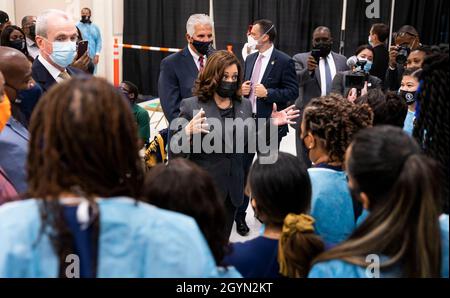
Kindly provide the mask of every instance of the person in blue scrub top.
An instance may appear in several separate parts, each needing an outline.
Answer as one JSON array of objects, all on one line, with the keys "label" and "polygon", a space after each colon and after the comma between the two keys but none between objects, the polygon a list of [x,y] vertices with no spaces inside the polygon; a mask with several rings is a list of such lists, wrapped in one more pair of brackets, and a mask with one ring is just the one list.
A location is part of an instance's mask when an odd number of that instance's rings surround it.
[{"label": "person in blue scrub top", "polygon": [[313,99],[304,110],[301,128],[301,137],[308,152],[309,157],[314,167],[308,169],[312,184],[311,216],[316,219],[315,226],[316,233],[322,237],[327,249],[347,239],[356,227],[356,220],[362,211],[359,203],[353,200],[347,186],[347,177],[343,169],[345,150],[350,144],[354,135],[360,130],[372,125],[373,114],[368,105],[355,105],[338,95],[333,95]]},{"label": "person in blue scrub top", "polygon": [[[248,181],[248,191],[251,196],[251,203],[257,217],[265,226],[263,234],[257,238],[241,243],[233,243],[232,248],[232,253],[226,257],[225,261],[235,266],[238,271],[246,278],[279,278],[284,276],[289,277],[305,277],[312,260],[322,251],[324,246],[320,238],[313,233],[313,219],[309,216],[311,197],[311,185],[309,176],[305,166],[298,158],[287,153],[279,152],[277,161],[272,164],[265,164],[262,158],[258,158],[250,169]],[[287,216],[294,218],[286,224],[285,220]]]},{"label": "person in blue scrub top", "polygon": [[224,262],[224,258],[229,252],[229,238],[226,228],[225,206],[219,196],[213,180],[209,173],[194,163],[186,159],[178,158],[169,162],[168,165],[159,164],[152,168],[146,176],[143,189],[142,196],[145,201],[161,208],[181,213],[190,216],[195,219],[207,241],[213,255],[220,274],[222,278],[239,278],[243,276],[233,267]]},{"label": "person in blue scrub top", "polygon": [[404,125],[404,129],[411,137],[413,132],[416,110],[416,93],[419,87],[419,80],[421,69],[419,68],[410,68],[405,70],[402,77],[401,86],[399,92],[400,97],[407,103],[408,107],[408,112],[405,121]]},{"label": "person in blue scrub top", "polygon": [[414,278],[449,277],[449,215],[441,215],[441,193],[436,162],[423,154],[419,145],[400,128],[389,126],[379,126],[362,131],[357,135],[346,153],[346,167],[349,177],[349,187],[354,195],[362,202],[364,209],[369,211],[367,217],[353,233],[347,241],[319,256],[309,274],[310,278],[366,278],[403,277]]},{"label": "person in blue scrub top", "polygon": [[143,178],[142,165],[138,151],[138,135],[129,103],[124,100],[121,92],[101,78],[75,78],[59,84],[43,96],[35,110],[30,125],[30,140],[28,160],[28,200],[4,204],[0,208],[0,278],[112,277],[135,278],[159,277],[186,278],[218,277],[217,268],[210,250],[194,219],[178,213],[164,210],[137,200],[142,187]]},{"label": "person in blue scrub top", "polygon": [[86,7],[81,10],[81,19],[76,25],[79,29],[84,40],[88,40],[88,48],[89,56],[93,64],[97,67],[102,48],[102,37],[101,32],[98,26],[92,23],[92,13],[91,9]]}]

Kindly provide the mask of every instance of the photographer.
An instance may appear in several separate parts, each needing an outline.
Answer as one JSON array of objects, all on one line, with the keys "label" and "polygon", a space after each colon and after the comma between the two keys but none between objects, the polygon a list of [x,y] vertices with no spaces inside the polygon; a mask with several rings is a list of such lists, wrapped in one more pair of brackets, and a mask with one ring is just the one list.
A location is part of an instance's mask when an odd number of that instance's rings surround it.
[{"label": "photographer", "polygon": [[382,81],[378,78],[369,74],[373,64],[373,48],[368,45],[361,45],[356,51],[354,56],[348,59],[347,65],[353,69],[348,71],[337,73],[333,80],[332,89],[331,93],[337,93],[345,97],[352,102],[355,100],[359,92],[362,95],[366,94],[368,89],[382,88]]},{"label": "photographer", "polygon": [[[407,64],[408,56],[419,48],[421,44],[420,43],[419,35],[417,31],[413,26],[405,25],[399,29],[394,39],[395,40],[394,45],[390,47],[389,58],[389,67],[387,71],[385,81],[386,89],[393,91],[398,91],[405,66],[408,67]],[[421,67],[420,65],[415,67]]]}]

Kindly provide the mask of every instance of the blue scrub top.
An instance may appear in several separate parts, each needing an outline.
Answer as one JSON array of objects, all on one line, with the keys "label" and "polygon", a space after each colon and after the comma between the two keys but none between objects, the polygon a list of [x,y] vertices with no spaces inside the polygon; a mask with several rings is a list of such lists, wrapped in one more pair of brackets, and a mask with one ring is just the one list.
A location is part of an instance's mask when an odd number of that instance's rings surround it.
[{"label": "blue scrub top", "polygon": [[[222,277],[232,273],[219,272],[208,246],[195,221],[190,217],[177,213],[160,209],[151,205],[128,198],[121,197],[97,200],[100,212],[100,223],[97,273],[97,277],[108,278],[195,278]],[[46,278],[58,277],[58,259],[54,252],[48,236],[50,226],[40,238],[41,220],[39,210],[40,200],[31,199],[23,201],[8,203],[0,207],[0,278]]]}]

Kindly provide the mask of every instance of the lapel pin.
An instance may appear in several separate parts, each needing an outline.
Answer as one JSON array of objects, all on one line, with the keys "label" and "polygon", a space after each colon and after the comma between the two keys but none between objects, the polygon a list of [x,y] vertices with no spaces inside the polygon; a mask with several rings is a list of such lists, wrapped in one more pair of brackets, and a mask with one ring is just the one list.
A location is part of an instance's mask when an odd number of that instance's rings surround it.
[{"label": "lapel pin", "polygon": [[274,65],[275,63],[275,61],[272,61],[271,64]]}]

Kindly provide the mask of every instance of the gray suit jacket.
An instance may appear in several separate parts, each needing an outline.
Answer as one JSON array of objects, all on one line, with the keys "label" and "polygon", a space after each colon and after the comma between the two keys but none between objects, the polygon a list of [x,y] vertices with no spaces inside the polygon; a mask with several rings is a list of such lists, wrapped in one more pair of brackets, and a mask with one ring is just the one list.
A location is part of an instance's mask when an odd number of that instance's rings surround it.
[{"label": "gray suit jacket", "polygon": [[[212,138],[213,142],[207,142],[214,144],[214,140],[222,139],[222,149],[219,154],[215,152],[211,153],[204,152],[204,148],[198,153],[188,153],[174,154],[174,157],[182,157],[187,158],[207,171],[212,176],[223,199],[229,195],[234,206],[238,207],[242,204],[244,196],[244,153],[225,153],[225,148],[229,148],[230,142],[225,136],[235,137],[234,131],[244,130],[244,140],[248,140],[247,136],[255,128],[250,128],[248,131],[238,126],[234,129],[224,125],[225,121],[221,116],[220,111],[213,99],[206,102],[200,101],[197,96],[181,100],[179,119],[175,120],[174,125],[171,125],[172,130],[176,125],[177,129],[173,133],[171,144],[177,143],[181,145],[181,139],[184,132],[180,129],[181,123],[176,121],[182,119],[190,121],[202,107],[205,112],[210,132],[208,135],[202,134],[202,143],[205,137]],[[252,107],[249,99],[243,98],[242,101],[233,101],[235,118],[244,120],[252,118]],[[223,129],[217,129],[214,125],[214,121],[220,121]]]},{"label": "gray suit jacket", "polygon": [[[312,98],[321,97],[321,82],[320,71],[318,67],[316,68],[314,73],[311,75],[307,68],[307,64],[308,58],[311,54],[311,51],[306,53],[301,53],[294,56],[293,58],[295,62],[297,77],[299,84],[299,96],[295,103],[297,108],[302,109],[310,102]],[[334,59],[335,64],[337,73],[349,70],[347,63],[347,59],[345,56],[332,52],[332,56]]]}]

